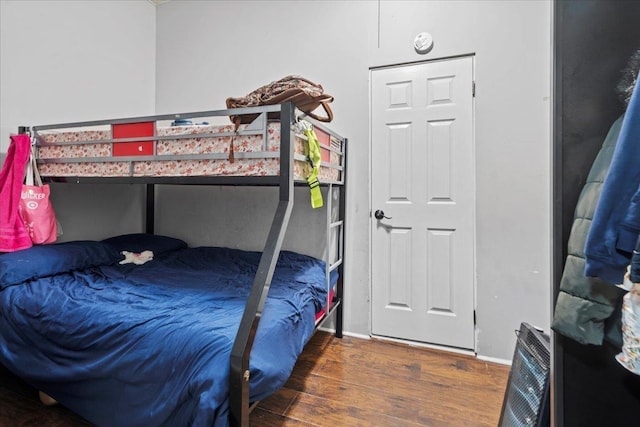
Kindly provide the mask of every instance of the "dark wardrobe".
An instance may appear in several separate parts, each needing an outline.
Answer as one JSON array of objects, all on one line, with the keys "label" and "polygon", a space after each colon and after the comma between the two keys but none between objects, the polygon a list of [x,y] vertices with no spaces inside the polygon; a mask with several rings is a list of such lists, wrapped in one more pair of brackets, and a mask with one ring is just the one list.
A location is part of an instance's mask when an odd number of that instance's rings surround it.
[{"label": "dark wardrobe", "polygon": [[[554,308],[567,252],[567,243],[574,212],[578,198],[595,157],[611,125],[624,111],[625,106],[617,97],[615,88],[631,55],[640,48],[640,0],[556,0],[554,4],[554,36],[553,187],[553,242]],[[620,366],[613,357],[621,350],[606,342],[603,346],[583,345],[554,333],[551,400],[553,425],[560,427],[599,427],[640,425],[640,378]]]}]

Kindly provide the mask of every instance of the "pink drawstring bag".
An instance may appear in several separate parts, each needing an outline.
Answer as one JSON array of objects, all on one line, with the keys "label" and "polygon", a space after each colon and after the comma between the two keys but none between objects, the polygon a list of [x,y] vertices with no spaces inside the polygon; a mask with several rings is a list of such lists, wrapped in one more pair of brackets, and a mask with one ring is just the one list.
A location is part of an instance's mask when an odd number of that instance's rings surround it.
[{"label": "pink drawstring bag", "polygon": [[19,205],[19,213],[26,228],[33,244],[44,244],[56,242],[57,237],[57,225],[55,212],[50,201],[50,190],[49,185],[43,185],[41,178],[38,171],[33,148],[32,148],[30,161],[27,168],[26,183],[22,186],[21,199]]}]

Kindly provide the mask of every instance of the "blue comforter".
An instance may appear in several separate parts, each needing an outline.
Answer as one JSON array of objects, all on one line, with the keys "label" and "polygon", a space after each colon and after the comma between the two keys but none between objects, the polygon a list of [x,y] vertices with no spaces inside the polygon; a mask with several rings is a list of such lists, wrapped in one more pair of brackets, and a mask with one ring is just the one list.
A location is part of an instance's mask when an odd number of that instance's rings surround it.
[{"label": "blue comforter", "polygon": [[[201,247],[170,251],[143,265],[121,265],[97,266],[34,279],[0,289],[0,361],[16,374],[95,424],[107,426],[223,426],[228,424],[228,385],[230,352],[261,254],[223,248]],[[305,344],[313,333],[315,314],[326,303],[325,262],[283,250],[279,259],[251,355],[251,401],[265,398],[284,384]]]}]

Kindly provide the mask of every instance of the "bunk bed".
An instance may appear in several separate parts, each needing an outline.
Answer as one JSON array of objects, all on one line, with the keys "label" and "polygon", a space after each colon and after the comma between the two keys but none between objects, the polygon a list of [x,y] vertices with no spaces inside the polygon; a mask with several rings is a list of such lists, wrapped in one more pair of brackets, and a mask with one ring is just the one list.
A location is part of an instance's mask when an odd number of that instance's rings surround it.
[{"label": "bunk bed", "polygon": [[[94,287],[118,294],[137,295],[154,305],[158,293],[168,298],[173,308],[186,296],[168,287],[155,288],[158,274],[170,282],[181,282],[186,275],[184,287],[190,296],[210,290],[203,284],[214,276],[223,276],[222,299],[201,307],[197,316],[212,317],[206,314],[228,305],[240,311],[234,324],[233,315],[221,315],[229,321],[220,328],[227,335],[224,366],[209,369],[214,377],[228,375],[228,389],[223,404],[211,409],[216,417],[214,425],[248,425],[250,413],[259,400],[274,392],[273,380],[282,386],[302,348],[284,355],[281,347],[296,347],[286,340],[291,339],[303,346],[322,323],[335,314],[335,335],[342,337],[346,155],[346,139],[301,113],[290,102],[279,105],[28,127],[20,127],[20,133],[30,132],[35,141],[39,170],[45,183],[89,183],[140,184],[146,187],[145,233],[115,237],[101,242],[68,242],[28,249],[44,260],[44,273],[21,273],[13,278],[5,266],[21,252],[0,255],[0,301],[2,314],[16,311],[16,302],[45,306],[49,301],[29,301],[37,296],[36,288],[65,287],[71,282],[91,276],[89,288]],[[156,184],[256,186],[278,186],[278,202],[263,250],[259,252],[248,252],[223,248],[190,248],[181,240],[154,234]],[[295,186],[308,186],[309,163],[305,154],[304,137],[297,130],[299,120],[312,122],[322,146],[323,165],[319,174],[320,184],[325,190],[326,238],[323,260],[281,250],[293,204]],[[18,330],[31,325],[3,315],[3,336],[11,337],[0,342],[0,361],[14,369],[20,356],[10,351],[21,346],[28,353],[35,340],[19,338],[45,336],[47,341],[62,333],[59,325],[38,325],[33,333]],[[130,372],[149,371],[149,383],[157,384],[156,378],[175,368],[173,364],[146,364],[160,355],[161,349],[142,351],[137,342],[124,344],[141,358],[127,361],[136,367]],[[153,263],[119,265],[121,249],[137,252],[155,248]],[[200,416],[197,409],[164,420],[173,425],[211,423],[211,413]],[[168,391],[164,389],[153,392],[148,386],[140,390],[140,406],[149,401],[154,411],[168,411],[165,402],[157,403]],[[256,115],[257,119],[237,129],[227,125],[211,125],[203,120],[246,114]],[[98,309],[105,301],[99,301],[78,316],[87,317],[95,309],[99,318],[126,318],[126,310],[113,317]],[[44,355],[30,360],[44,363],[33,371],[55,373],[59,366],[45,364],[56,357]],[[61,250],[79,264],[69,268],[59,267],[69,260],[47,262]],[[72,409],[90,420],[91,404]],[[190,350],[187,345],[167,344],[172,354]],[[109,331],[120,326],[116,324],[91,324],[99,331]],[[224,270],[210,271],[208,264],[223,259]],[[206,356],[189,360],[188,364],[214,363]],[[187,399],[197,392],[192,383],[180,399]],[[273,366],[277,372],[279,379],[271,380],[267,371]],[[26,378],[36,386],[51,379]],[[119,401],[100,406],[117,410]],[[196,353],[214,345],[206,342]],[[155,335],[153,339],[162,347],[162,338]],[[310,319],[311,327],[306,327],[302,317]],[[144,333],[135,340],[146,343]],[[102,353],[101,359],[118,359]],[[66,369],[89,369],[85,365]],[[133,298],[127,304],[141,305]],[[301,331],[295,330],[297,323],[303,324]],[[103,338],[96,335],[91,339],[97,342]],[[218,326],[206,324],[213,332]],[[283,296],[293,288],[293,296]],[[199,378],[201,383],[215,380]],[[197,375],[182,371],[182,376]],[[47,290],[42,298],[51,298]],[[105,412],[100,420],[109,419]],[[277,339],[273,334],[287,335]],[[93,391],[101,399],[107,397]]]}]

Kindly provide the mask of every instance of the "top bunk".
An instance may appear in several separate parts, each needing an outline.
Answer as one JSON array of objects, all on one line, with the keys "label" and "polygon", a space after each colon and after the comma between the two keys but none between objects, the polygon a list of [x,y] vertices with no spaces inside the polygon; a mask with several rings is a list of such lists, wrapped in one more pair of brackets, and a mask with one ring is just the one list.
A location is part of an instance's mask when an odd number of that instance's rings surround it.
[{"label": "top bunk", "polygon": [[[344,185],[346,139],[299,111],[290,103],[276,105],[103,120],[25,127],[20,132],[29,132],[34,139],[39,173],[45,182],[91,183],[97,182],[165,184],[279,185],[291,179],[295,184],[306,183],[313,167],[308,155],[309,151],[302,125],[311,123],[320,146],[321,161],[318,176],[321,185],[328,184]],[[218,124],[231,116],[243,116],[253,119],[248,125]]]}]

